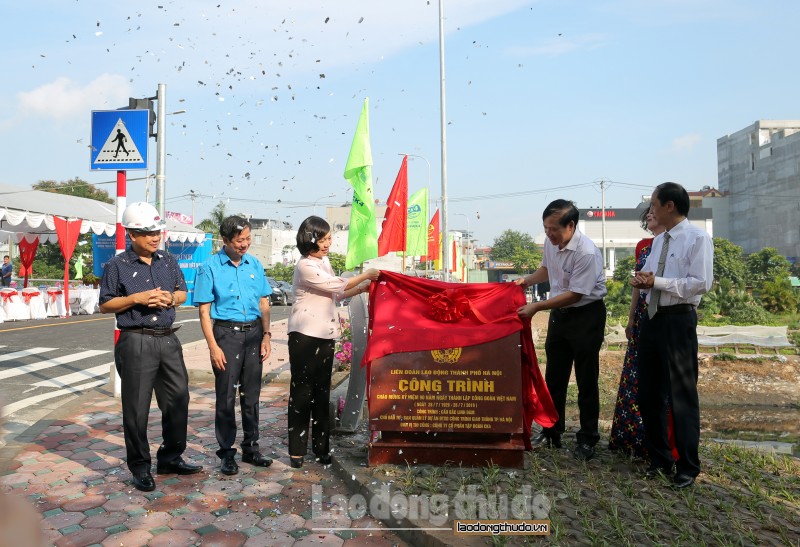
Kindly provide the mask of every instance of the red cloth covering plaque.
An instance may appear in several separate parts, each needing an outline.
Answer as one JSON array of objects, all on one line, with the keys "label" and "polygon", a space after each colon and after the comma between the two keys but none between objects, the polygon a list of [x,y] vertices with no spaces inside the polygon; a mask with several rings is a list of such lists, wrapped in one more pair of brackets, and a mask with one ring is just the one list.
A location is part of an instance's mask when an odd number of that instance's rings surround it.
[{"label": "red cloth covering plaque", "polygon": [[377,282],[371,283],[370,298],[369,338],[362,365],[368,365],[377,358],[394,353],[472,346],[497,340],[518,331],[521,345],[521,373],[525,446],[530,449],[531,425],[533,421],[544,427],[551,427],[557,422],[558,415],[539,369],[532,338],[530,322],[519,317],[516,310],[526,304],[523,288],[513,283],[474,283],[470,284],[450,283],[412,277],[392,272],[382,271]]}]

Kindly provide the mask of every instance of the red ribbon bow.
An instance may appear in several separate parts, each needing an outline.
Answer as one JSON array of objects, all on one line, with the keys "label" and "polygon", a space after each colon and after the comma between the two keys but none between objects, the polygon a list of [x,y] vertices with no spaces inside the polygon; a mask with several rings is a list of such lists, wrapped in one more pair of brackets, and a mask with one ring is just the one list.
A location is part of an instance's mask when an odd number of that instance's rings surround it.
[{"label": "red ribbon bow", "polygon": [[455,322],[465,317],[471,311],[481,321],[485,323],[485,318],[474,309],[469,300],[460,289],[445,289],[444,291],[432,295],[428,297],[427,301],[431,308],[431,315],[434,320],[442,322]]},{"label": "red ribbon bow", "polygon": [[26,304],[30,304],[31,297],[40,296],[40,292],[36,291],[37,292],[29,291],[23,291],[22,295],[26,303]]},{"label": "red ribbon bow", "polygon": [[52,303],[56,303],[57,301],[57,296],[64,293],[63,292],[63,291],[59,289],[49,289],[48,288],[47,293],[50,297],[50,299]]},{"label": "red ribbon bow", "polygon": [[5,304],[15,296],[17,296],[17,292],[5,291],[4,292],[0,292],[0,297],[1,295],[4,302]]}]

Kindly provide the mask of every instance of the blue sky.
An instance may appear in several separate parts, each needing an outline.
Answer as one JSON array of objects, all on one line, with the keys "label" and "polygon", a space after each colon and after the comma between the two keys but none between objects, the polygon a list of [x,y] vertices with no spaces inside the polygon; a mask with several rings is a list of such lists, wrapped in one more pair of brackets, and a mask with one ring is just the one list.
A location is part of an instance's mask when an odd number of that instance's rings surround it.
[{"label": "blue sky", "polygon": [[[198,192],[195,215],[202,219],[219,200],[229,200],[227,210],[298,223],[316,207],[350,200],[342,173],[363,99],[369,97],[375,195],[385,201],[400,165],[400,151],[424,156],[431,164],[431,195],[441,196],[438,19],[438,0],[250,1],[155,1],[120,3],[80,0],[36,0],[5,5],[0,37],[4,85],[0,91],[0,149],[4,160],[0,182],[26,187],[41,179],[64,180],[79,176],[114,193],[114,172],[91,172],[89,166],[90,112],[127,106],[128,97],[154,96],[159,83],[167,84],[167,111],[187,111],[167,118],[166,208],[190,214],[189,190]],[[800,17],[800,4],[794,0],[591,0],[445,0],[449,227],[470,228],[485,246],[507,228],[534,234],[541,232],[541,211],[553,198],[573,199],[582,208],[600,205],[599,179],[611,180],[606,205],[631,208],[658,183],[672,179],[692,190],[717,184],[716,139],[761,119],[799,119],[796,22]],[[409,184],[411,193],[429,182],[425,160],[410,159]],[[129,201],[145,199],[144,180],[128,183]],[[128,171],[129,179],[155,173],[155,142],[150,140],[151,171]]]}]

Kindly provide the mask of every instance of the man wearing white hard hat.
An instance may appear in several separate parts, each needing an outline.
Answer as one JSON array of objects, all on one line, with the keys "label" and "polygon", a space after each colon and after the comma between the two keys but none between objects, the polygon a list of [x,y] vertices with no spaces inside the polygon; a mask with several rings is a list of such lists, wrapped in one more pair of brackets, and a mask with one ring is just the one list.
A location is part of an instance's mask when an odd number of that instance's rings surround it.
[{"label": "man wearing white hard hat", "polygon": [[129,205],[123,213],[122,223],[132,243],[131,248],[114,257],[104,268],[100,293],[100,312],[116,314],[120,336],[115,348],[115,365],[121,379],[123,425],[128,465],[133,477],[133,486],[143,492],[156,489],[151,473],[151,461],[147,429],[150,406],[153,390],[162,414],[162,443],[157,452],[157,473],[193,474],[201,471],[202,467],[185,462],[181,456],[186,447],[189,396],[188,377],[179,340],[174,333],[175,307],[185,302],[187,295],[185,279],[176,260],[158,248],[165,225],[154,206],[139,201]]}]

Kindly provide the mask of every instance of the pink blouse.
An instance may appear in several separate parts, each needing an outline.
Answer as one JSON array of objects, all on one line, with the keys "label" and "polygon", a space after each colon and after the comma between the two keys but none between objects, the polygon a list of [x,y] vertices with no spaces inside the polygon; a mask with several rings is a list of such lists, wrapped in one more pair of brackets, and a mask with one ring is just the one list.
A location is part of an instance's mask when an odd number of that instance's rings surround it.
[{"label": "pink blouse", "polygon": [[304,255],[295,266],[293,281],[295,297],[296,297],[288,322],[288,332],[298,332],[308,336],[324,339],[334,339],[340,337],[340,329],[336,316],[335,301],[342,298],[348,281],[335,275],[327,257],[319,258]]}]

